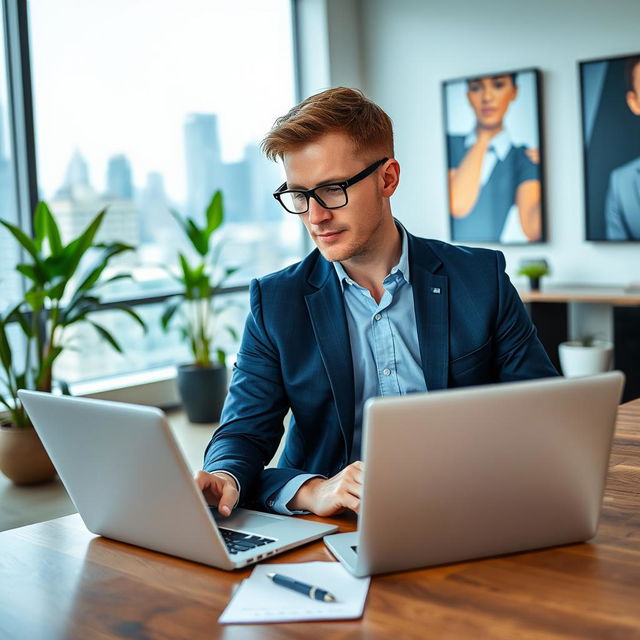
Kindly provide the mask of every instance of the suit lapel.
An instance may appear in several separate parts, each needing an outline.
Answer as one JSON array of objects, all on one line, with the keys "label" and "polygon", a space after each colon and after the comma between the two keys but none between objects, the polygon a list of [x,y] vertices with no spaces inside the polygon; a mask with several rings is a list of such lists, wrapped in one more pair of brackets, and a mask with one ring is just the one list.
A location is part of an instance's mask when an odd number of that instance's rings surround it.
[{"label": "suit lapel", "polygon": [[449,312],[448,277],[432,273],[442,264],[427,244],[409,234],[410,279],[413,291],[416,322],[422,365],[427,389],[431,391],[448,388],[449,341]]},{"label": "suit lapel", "polygon": [[354,427],[355,397],[352,356],[342,291],[339,282],[332,265],[319,256],[315,268],[308,280],[317,290],[305,296],[314,332],[335,401],[341,428],[343,433],[347,460],[351,454]]}]

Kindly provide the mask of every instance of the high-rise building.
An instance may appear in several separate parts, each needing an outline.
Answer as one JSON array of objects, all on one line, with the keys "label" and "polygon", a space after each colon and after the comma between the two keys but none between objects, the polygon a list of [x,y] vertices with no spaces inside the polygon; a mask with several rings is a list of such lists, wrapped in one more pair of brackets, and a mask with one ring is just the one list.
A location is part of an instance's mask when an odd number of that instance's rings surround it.
[{"label": "high-rise building", "polygon": [[147,257],[152,256],[151,262],[167,264],[176,259],[176,248],[181,247],[184,242],[176,222],[170,214],[170,210],[173,206],[166,192],[162,173],[152,172],[147,175],[147,183],[138,196],[138,206],[140,213],[141,237],[142,249]]},{"label": "high-rise building", "polygon": [[249,167],[245,159],[232,163],[226,163],[222,165],[222,173],[223,179],[221,187],[223,189],[225,208],[225,222],[232,223],[248,223],[252,221],[253,213],[251,207],[251,200]]},{"label": "high-rise building", "polygon": [[134,195],[130,162],[124,154],[119,154],[111,157],[108,162],[107,177],[107,197],[125,200],[132,200]]},{"label": "high-rise building", "polygon": [[63,183],[56,193],[54,198],[78,199],[83,200],[89,197],[93,190],[90,185],[88,164],[78,149],[76,150],[68,163]]},{"label": "high-rise building", "polygon": [[82,232],[99,211],[106,207],[108,210],[96,240],[105,242],[118,241],[136,246],[139,241],[139,226],[138,213],[132,201],[100,195],[90,184],[88,164],[80,152],[76,151],[70,160],[63,185],[58,189],[50,204],[58,222],[63,240],[68,241]]},{"label": "high-rise building", "polygon": [[201,219],[214,191],[223,188],[224,180],[218,131],[218,120],[216,114],[189,114],[184,125],[187,178],[187,213],[196,219]]}]

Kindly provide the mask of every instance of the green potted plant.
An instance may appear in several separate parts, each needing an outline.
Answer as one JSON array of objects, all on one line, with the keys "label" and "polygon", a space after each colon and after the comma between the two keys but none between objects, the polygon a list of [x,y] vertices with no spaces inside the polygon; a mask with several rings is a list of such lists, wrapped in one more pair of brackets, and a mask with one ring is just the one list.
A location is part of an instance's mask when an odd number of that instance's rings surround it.
[{"label": "green potted plant", "polygon": [[[80,323],[89,323],[115,349],[121,352],[120,345],[109,331],[89,316],[100,307],[99,289],[108,282],[131,276],[120,274],[107,278],[103,274],[113,256],[132,250],[131,246],[118,242],[96,243],[95,239],[107,210],[101,211],[78,237],[64,244],[56,221],[45,202],[39,202],[34,213],[34,238],[29,237],[19,228],[4,220],[0,222],[20,245],[26,260],[15,268],[30,284],[20,301],[0,316],[0,403],[5,411],[0,428],[0,470],[18,485],[52,480],[55,472],[17,396],[17,391],[22,388],[50,392],[52,388],[54,363],[69,345],[65,334],[69,328]],[[24,356],[19,363],[16,351],[9,336],[9,327],[14,327],[24,346]],[[116,307],[129,315],[145,329],[144,322],[131,308],[124,304]]]},{"label": "green potted plant", "polygon": [[169,300],[161,319],[163,329],[167,332],[174,321],[178,321],[181,336],[187,341],[194,361],[179,366],[177,378],[179,391],[189,420],[194,423],[209,423],[218,421],[227,390],[226,352],[220,347],[220,336],[226,332],[237,341],[237,333],[233,326],[227,325],[220,326],[222,320],[221,315],[230,305],[218,299],[218,293],[229,277],[238,270],[234,267],[220,268],[218,264],[222,245],[213,241],[214,234],[224,221],[223,194],[218,190],[214,194],[206,210],[204,225],[200,226],[190,217],[183,218],[175,211],[171,212],[179,224],[197,255],[195,262],[191,262],[183,252],[178,252],[179,268],[170,272],[181,287],[181,293]]},{"label": "green potted plant", "polygon": [[550,271],[546,260],[531,260],[523,263],[516,274],[526,276],[529,280],[531,291],[537,291],[540,287],[540,278],[550,273]]}]

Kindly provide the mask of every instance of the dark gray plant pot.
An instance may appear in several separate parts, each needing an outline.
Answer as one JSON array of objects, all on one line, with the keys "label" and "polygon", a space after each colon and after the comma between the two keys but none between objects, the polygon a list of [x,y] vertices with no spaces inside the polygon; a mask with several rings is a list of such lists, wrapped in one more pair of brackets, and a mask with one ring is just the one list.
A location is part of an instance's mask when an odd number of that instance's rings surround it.
[{"label": "dark gray plant pot", "polygon": [[211,423],[219,421],[227,390],[227,367],[217,364],[209,367],[198,367],[194,365],[182,365],[178,367],[177,384],[189,421],[193,423]]}]

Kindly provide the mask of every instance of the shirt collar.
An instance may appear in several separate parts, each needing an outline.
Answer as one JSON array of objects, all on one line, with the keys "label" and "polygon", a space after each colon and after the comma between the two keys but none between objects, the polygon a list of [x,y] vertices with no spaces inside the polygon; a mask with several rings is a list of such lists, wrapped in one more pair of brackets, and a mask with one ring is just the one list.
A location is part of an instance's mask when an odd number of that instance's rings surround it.
[{"label": "shirt collar", "polygon": [[[500,133],[492,138],[489,148],[493,149],[499,159],[503,162],[512,147],[512,142],[507,131],[503,129]],[[471,146],[476,142],[477,137],[474,130],[465,137],[464,144],[466,149]]]},{"label": "shirt collar", "polygon": [[[399,273],[405,280],[408,284],[410,281],[409,270],[408,247],[408,238],[407,233],[402,224],[401,224],[396,221],[396,225],[401,234],[402,240],[402,251],[398,263],[392,268],[390,273],[393,274]],[[333,265],[339,280],[342,292],[344,292],[344,286],[345,280],[349,285],[353,282],[349,277],[344,268],[340,262],[334,262]]]}]

